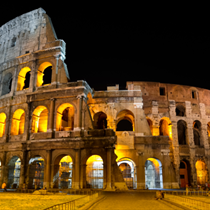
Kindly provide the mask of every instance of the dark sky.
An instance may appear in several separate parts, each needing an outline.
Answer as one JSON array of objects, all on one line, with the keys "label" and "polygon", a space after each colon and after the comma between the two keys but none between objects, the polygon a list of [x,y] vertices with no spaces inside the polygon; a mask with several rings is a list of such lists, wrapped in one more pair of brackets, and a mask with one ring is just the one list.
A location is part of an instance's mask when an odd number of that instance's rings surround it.
[{"label": "dark sky", "polygon": [[61,7],[61,4],[55,4],[54,8],[43,5],[30,6],[21,8],[19,3],[20,8],[13,12],[4,13],[0,13],[0,26],[12,19],[32,10],[42,7],[50,17],[54,26],[58,39],[63,39],[66,43],[66,62],[70,75],[71,81],[82,80],[86,80],[93,89],[98,90],[106,90],[106,86],[111,85],[119,84],[121,89],[125,89],[126,85],[126,81],[153,81],[167,83],[181,84],[210,89],[209,74],[209,70],[210,64],[209,60],[210,40],[209,17],[207,16],[195,13],[184,13],[168,11],[167,13],[161,11],[154,13],[151,11],[144,12],[136,10],[106,9],[101,8],[97,10],[95,8],[65,7]]}]

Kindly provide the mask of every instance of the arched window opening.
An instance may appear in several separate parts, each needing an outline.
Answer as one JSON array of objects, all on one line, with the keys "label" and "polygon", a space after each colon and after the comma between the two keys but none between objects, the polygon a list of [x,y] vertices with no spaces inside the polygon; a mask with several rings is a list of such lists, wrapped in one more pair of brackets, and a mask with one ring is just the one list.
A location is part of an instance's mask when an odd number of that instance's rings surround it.
[{"label": "arched window opening", "polygon": [[200,146],[200,138],[201,124],[200,122],[196,120],[196,121],[193,122],[193,130],[194,140],[194,144]]},{"label": "arched window opening", "polygon": [[52,71],[52,64],[48,62],[45,62],[41,64],[38,70],[37,75],[37,87],[39,87],[45,85],[49,85],[51,83]]},{"label": "arched window opening", "polygon": [[2,95],[3,95],[7,94],[11,92],[12,82],[12,74],[11,73],[7,73],[4,77],[2,87]]},{"label": "arched window opening", "polygon": [[59,107],[57,110],[56,128],[56,131],[66,131],[73,130],[74,128],[74,106],[69,103],[65,103],[60,106]]},{"label": "arched window opening", "polygon": [[129,120],[123,119],[125,120],[122,120],[118,122],[116,131],[133,131],[133,127],[132,124]]},{"label": "arched window opening", "polygon": [[2,137],[5,133],[6,118],[6,114],[4,113],[0,113],[0,137]]},{"label": "arched window opening", "polygon": [[107,115],[103,112],[99,112],[94,115],[94,120],[95,128],[98,129],[103,129],[107,128]]},{"label": "arched window opening", "polygon": [[86,163],[86,186],[87,188],[98,189],[103,189],[103,161],[101,157],[97,155],[91,155],[93,156],[89,157]]},{"label": "arched window opening", "polygon": [[18,91],[29,88],[30,79],[30,75],[31,69],[29,67],[25,67],[23,68],[22,68],[18,76],[17,87],[17,91]]},{"label": "arched window opening", "polygon": [[19,157],[15,156],[9,161],[8,168],[8,181],[7,185],[9,189],[10,188],[14,189],[18,188],[19,184],[20,175],[21,165],[21,161]]},{"label": "arched window opening", "polygon": [[153,136],[153,124],[152,119],[151,121],[148,117],[147,120],[147,121],[151,131],[151,132]]},{"label": "arched window opening", "polygon": [[179,145],[186,145],[186,133],[187,129],[186,122],[182,120],[180,120],[179,122],[178,120],[177,127],[178,133],[178,137]]},{"label": "arched window opening", "polygon": [[206,165],[203,161],[199,160],[198,160],[195,165],[196,166],[197,178],[197,184],[200,185],[204,185],[207,181],[208,183],[208,172],[206,166]]},{"label": "arched window opening", "polygon": [[137,187],[137,177],[136,166],[135,164],[131,159],[127,158],[124,158],[120,159],[117,163],[117,164],[119,167],[122,174],[124,180],[128,188],[132,189],[136,189]]},{"label": "arched window opening", "polygon": [[16,37],[13,37],[12,41],[11,42],[11,47],[14,47],[16,44]]},{"label": "arched window opening", "polygon": [[180,186],[181,188],[185,188],[186,186],[190,186],[190,163],[186,160],[182,160],[180,163],[180,169],[179,167],[180,175]]},{"label": "arched window opening", "polygon": [[11,129],[11,135],[19,135],[24,133],[25,119],[25,114],[24,110],[20,109],[19,109],[15,111],[13,115]]},{"label": "arched window opening", "polygon": [[31,132],[34,133],[43,132],[47,132],[48,120],[48,111],[46,107],[42,106],[38,106],[34,111],[32,117],[32,125]]},{"label": "arched window opening", "polygon": [[157,188],[163,188],[163,183],[162,170],[162,166],[161,162],[157,159],[153,158],[148,158],[146,162],[145,163],[145,184],[146,189]]},{"label": "arched window opening", "polygon": [[28,188],[31,189],[41,189],[43,188],[44,174],[44,159],[41,157],[34,157],[36,158],[31,158],[29,161],[29,181]]},{"label": "arched window opening", "polygon": [[176,116],[185,116],[185,107],[181,105],[177,105],[176,108]]},{"label": "arched window opening", "polygon": [[168,122],[166,120],[162,119],[160,122],[159,131],[159,135],[164,136],[169,136],[169,127],[168,129],[169,125]]}]

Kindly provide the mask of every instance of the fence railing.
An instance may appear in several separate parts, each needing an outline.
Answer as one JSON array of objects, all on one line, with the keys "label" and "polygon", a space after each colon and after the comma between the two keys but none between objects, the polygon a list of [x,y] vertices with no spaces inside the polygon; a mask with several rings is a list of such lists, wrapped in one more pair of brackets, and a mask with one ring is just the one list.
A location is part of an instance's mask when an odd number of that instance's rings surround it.
[{"label": "fence railing", "polygon": [[93,194],[84,196],[80,198],[73,200],[63,203],[54,205],[44,209],[45,210],[76,210],[76,208],[77,208],[84,205],[85,204],[91,200],[95,199],[96,198],[97,198],[99,193],[95,193]]},{"label": "fence railing", "polygon": [[[179,204],[194,208],[201,210],[209,210],[210,208],[210,203],[207,203],[207,202],[194,199],[184,196],[185,197],[181,197],[181,195],[186,195],[186,191],[181,192],[184,193],[182,194],[179,192],[181,191],[164,191],[164,197],[178,204]],[[196,195],[198,195],[197,193]]]},{"label": "fence railing", "polygon": [[203,191],[205,190],[199,191],[194,190],[192,191],[181,190],[177,191],[164,191],[164,193],[175,195],[187,195],[185,196],[190,195],[188,196],[193,195],[202,196],[200,195],[204,196],[207,196],[209,194],[210,196],[210,191]]}]

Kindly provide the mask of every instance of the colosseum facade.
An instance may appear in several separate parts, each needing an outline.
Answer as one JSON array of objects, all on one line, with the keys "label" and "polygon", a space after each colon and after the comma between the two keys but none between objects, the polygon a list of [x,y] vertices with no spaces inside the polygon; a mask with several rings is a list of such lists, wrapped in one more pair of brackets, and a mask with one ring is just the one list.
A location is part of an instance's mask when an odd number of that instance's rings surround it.
[{"label": "colosseum facade", "polygon": [[119,190],[165,188],[183,188],[187,185],[193,186],[202,185],[209,182],[210,155],[209,150],[210,122],[210,90],[182,85],[166,84],[155,82],[127,82],[126,90],[119,90],[119,85],[108,87],[106,91],[93,91],[86,81],[79,80],[75,82],[71,82],[65,59],[65,42],[57,37],[50,18],[43,9],[39,8],[14,19],[0,27],[0,181],[0,185],[5,182],[8,188],[20,188],[37,189],[42,188],[53,189],[88,189]]}]

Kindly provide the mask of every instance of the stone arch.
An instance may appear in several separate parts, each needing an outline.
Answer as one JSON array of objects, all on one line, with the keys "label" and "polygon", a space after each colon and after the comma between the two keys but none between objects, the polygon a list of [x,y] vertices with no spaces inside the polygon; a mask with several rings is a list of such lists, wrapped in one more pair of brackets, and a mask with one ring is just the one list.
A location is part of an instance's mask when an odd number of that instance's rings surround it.
[{"label": "stone arch", "polygon": [[134,120],[135,122],[134,115],[130,110],[125,109],[118,112],[117,117],[116,124],[117,126],[116,131],[135,131],[135,127]]},{"label": "stone arch", "polygon": [[13,79],[11,78],[13,77],[12,73],[8,72],[10,73],[7,73],[4,77],[2,87],[2,95],[5,95],[11,92],[12,82]]},{"label": "stone arch", "polygon": [[5,134],[6,120],[6,115],[3,111],[1,114],[0,112],[0,137],[1,137]]},{"label": "stone arch", "polygon": [[[51,83],[52,71],[52,64],[49,62],[43,62],[39,67],[37,73],[37,87],[38,87],[45,85],[49,85],[47,84]],[[49,80],[50,81],[46,81],[48,76]],[[47,73],[46,71],[47,69]]]},{"label": "stone arch", "polygon": [[124,157],[126,158],[122,158],[117,161],[117,165],[118,165],[120,169],[124,180],[128,188],[135,189],[137,188],[137,174],[136,165],[134,161],[132,159],[128,158]]},{"label": "stone arch", "polygon": [[186,96],[186,92],[182,86],[178,85],[177,85],[173,87],[172,92],[174,97],[180,98],[184,98]]},{"label": "stone arch", "polygon": [[17,91],[23,90],[24,89],[29,88],[30,79],[30,75],[31,69],[29,67],[25,67],[21,69],[18,76],[17,87]]},{"label": "stone arch", "polygon": [[210,136],[210,122],[208,122],[207,125],[207,132],[209,138]]},{"label": "stone arch", "polygon": [[33,111],[32,120],[31,133],[43,132],[47,132],[48,124],[48,108],[47,110],[46,106],[39,106]]},{"label": "stone arch", "polygon": [[60,105],[57,110],[56,123],[56,131],[62,131],[73,130],[74,128],[74,106],[72,104],[68,103],[64,103]]},{"label": "stone arch", "polygon": [[187,143],[187,125],[185,121],[181,120],[180,119],[177,123],[177,127],[178,139],[179,145],[186,145]]},{"label": "stone arch", "polygon": [[200,121],[196,120],[193,122],[193,132],[194,140],[194,144],[200,146],[201,144],[201,126],[202,126]]},{"label": "stone arch", "polygon": [[95,113],[93,119],[94,117],[94,127],[97,129],[103,129],[107,128],[107,116],[104,112],[100,111],[100,112]]},{"label": "stone arch", "polygon": [[185,107],[183,105],[179,104],[176,106],[175,112],[176,110],[176,116],[183,116],[181,117],[185,116]]},{"label": "stone arch", "polygon": [[153,136],[153,121],[148,117],[146,117],[147,121],[151,131],[151,132]]},{"label": "stone arch", "polygon": [[196,171],[197,177],[197,184],[200,185],[205,185],[206,182],[208,182],[208,171],[207,166],[203,160],[197,160],[195,164]]},{"label": "stone arch", "polygon": [[162,169],[162,164],[160,160],[156,158],[148,158],[145,163],[145,184],[146,189],[155,188],[163,188],[163,184]]},{"label": "stone arch", "polygon": [[11,125],[11,135],[20,135],[24,133],[25,121],[25,111],[22,109],[18,109],[14,112]]},{"label": "stone arch", "polygon": [[184,159],[183,158],[180,162],[179,170],[180,176],[180,187],[182,188],[186,188],[186,186],[190,186],[191,184],[191,169],[190,162],[188,160]]},{"label": "stone arch", "polygon": [[168,117],[165,117],[161,118],[161,119],[159,123],[159,135],[162,136],[160,135],[165,136],[169,136],[169,139],[173,140],[172,139],[172,124],[169,118]]}]

